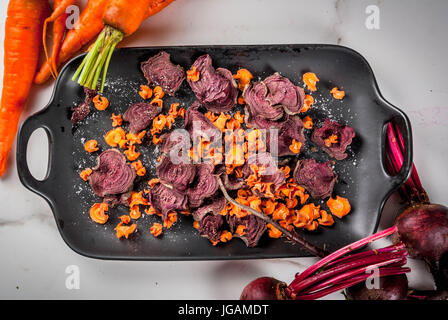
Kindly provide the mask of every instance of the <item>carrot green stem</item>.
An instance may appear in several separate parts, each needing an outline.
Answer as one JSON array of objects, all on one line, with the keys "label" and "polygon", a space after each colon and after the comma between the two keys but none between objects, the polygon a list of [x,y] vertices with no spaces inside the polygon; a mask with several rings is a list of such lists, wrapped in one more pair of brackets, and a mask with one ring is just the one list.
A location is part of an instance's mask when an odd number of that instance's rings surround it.
[{"label": "carrot green stem", "polygon": [[114,44],[110,49],[108,54],[106,62],[104,67],[102,79],[101,83],[100,92],[103,92],[105,81],[109,65],[113,52],[117,44]]},{"label": "carrot green stem", "polygon": [[78,83],[93,90],[97,90],[98,81],[102,73],[102,75],[100,90],[98,91],[103,92],[105,80],[112,54],[117,44],[123,39],[124,35],[122,32],[109,26],[106,26],[98,37],[93,46],[76,71],[72,79],[74,82],[78,78]]}]

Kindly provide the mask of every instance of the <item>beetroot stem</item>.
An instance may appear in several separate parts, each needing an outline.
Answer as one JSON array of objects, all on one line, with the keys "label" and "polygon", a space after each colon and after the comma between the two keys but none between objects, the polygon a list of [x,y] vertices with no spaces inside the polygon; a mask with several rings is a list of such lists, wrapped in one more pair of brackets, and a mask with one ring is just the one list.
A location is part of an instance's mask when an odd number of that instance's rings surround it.
[{"label": "beetroot stem", "polygon": [[325,288],[329,286],[335,285],[363,273],[366,273],[374,268],[378,268],[389,266],[387,267],[394,265],[396,263],[406,263],[406,258],[402,257],[395,257],[397,258],[390,259],[376,263],[372,264],[365,265],[356,269],[350,270],[348,272],[336,275],[336,276],[329,278],[314,286],[305,290],[302,290],[302,294],[313,292]]},{"label": "beetroot stem", "polygon": [[392,234],[396,232],[398,227],[393,226],[389,228],[377,233],[357,241],[342,248],[328,255],[307,269],[302,273],[296,276],[296,278],[291,282],[290,286],[296,285],[304,279],[318,270],[324,267],[329,263],[346,254],[352,251],[360,248],[373,241],[383,238]]},{"label": "beetroot stem", "polygon": [[[424,189],[422,185],[417,171],[414,162],[411,175],[411,178],[419,190],[420,191],[424,191]],[[397,125],[395,123],[394,127],[396,135],[398,139],[399,145],[401,149],[402,153],[404,153],[405,152],[404,141],[402,134]]]},{"label": "beetroot stem", "polygon": [[401,250],[405,248],[405,245],[401,242],[400,242],[395,245],[391,245],[387,247],[379,249],[375,249],[361,252],[341,258],[330,263],[326,265],[326,269],[327,268],[338,266],[341,264],[346,263],[363,258],[374,255],[377,255],[383,253],[396,251]]},{"label": "beetroot stem", "polygon": [[[411,177],[409,178],[412,179],[417,191],[417,196],[421,203],[422,202],[429,202],[428,196],[421,182],[418,172],[414,163],[412,165]],[[395,125],[395,129],[402,152],[404,152],[404,140],[402,135],[397,125]]]},{"label": "beetroot stem", "polygon": [[[308,294],[300,295],[295,298],[297,300],[313,300],[318,299],[327,295],[344,289],[364,281],[372,275],[366,274],[362,274],[353,278],[340,283],[337,285],[326,288],[317,292]],[[391,268],[385,267],[379,269],[379,276],[382,277],[387,276],[398,275],[410,272],[410,268]]]},{"label": "beetroot stem", "polygon": [[336,283],[351,277],[358,272],[363,272],[370,268],[378,267],[398,262],[404,258],[408,253],[404,250],[397,252],[387,252],[372,256],[363,258],[331,268],[320,273],[318,273],[303,280],[299,283],[289,286],[289,287],[293,293],[298,294],[305,290],[308,291],[314,291],[314,287],[317,283],[317,289],[323,285],[319,282],[323,281],[324,287],[331,283]]},{"label": "beetroot stem", "polygon": [[[401,149],[398,143],[398,140],[396,136],[391,122],[389,122],[387,126],[387,136],[389,144],[389,154],[396,170],[397,170],[397,174],[401,168],[403,164],[403,154]],[[407,183],[411,188],[411,189],[415,188],[413,181],[408,179]]]}]

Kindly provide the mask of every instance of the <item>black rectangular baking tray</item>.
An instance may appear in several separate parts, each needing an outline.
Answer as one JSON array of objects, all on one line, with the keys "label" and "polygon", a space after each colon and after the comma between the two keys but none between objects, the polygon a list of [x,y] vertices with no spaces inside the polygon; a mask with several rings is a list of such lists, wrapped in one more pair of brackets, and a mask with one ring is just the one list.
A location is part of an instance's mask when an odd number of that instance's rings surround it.
[{"label": "black rectangular baking tray", "polygon": [[[145,216],[138,221],[138,232],[126,240],[115,238],[114,228],[118,222],[118,216],[129,212],[125,207],[111,208],[109,222],[105,225],[99,225],[90,220],[88,211],[92,203],[100,201],[93,194],[87,184],[78,177],[82,169],[94,166],[96,156],[87,154],[83,149],[83,139],[98,139],[102,151],[108,147],[101,137],[111,128],[110,115],[124,112],[130,103],[142,100],[138,95],[139,85],[147,83],[139,68],[141,62],[163,50],[171,54],[172,61],[188,69],[196,58],[205,53],[210,54],[215,67],[225,67],[234,73],[241,67],[249,69],[257,81],[277,71],[295,83],[302,86],[301,75],[308,71],[315,72],[320,79],[318,92],[314,94],[316,104],[309,112],[318,127],[327,116],[354,127],[357,135],[350,148],[348,158],[336,163],[335,169],[340,177],[334,192],[349,198],[352,205],[352,212],[329,228],[323,227],[314,232],[300,231],[311,243],[333,250],[373,233],[377,228],[382,208],[388,196],[406,180],[410,173],[412,162],[412,139],[410,122],[403,112],[386,101],[380,93],[372,71],[366,60],[358,53],[345,47],[329,45],[295,45],[200,46],[125,48],[116,50],[111,61],[104,94],[112,103],[105,112],[93,111],[85,121],[74,127],[70,121],[71,108],[81,102],[84,97],[82,88],[70,79],[84,56],[78,56],[65,66],[57,80],[52,98],[46,108],[27,119],[22,125],[18,136],[17,163],[19,177],[24,186],[45,198],[52,210],[61,235],[68,246],[78,253],[93,258],[131,260],[198,260],[297,257],[310,255],[297,245],[283,240],[264,237],[257,248],[247,248],[239,239],[213,247],[208,240],[199,236],[192,226],[192,217],[184,217],[160,238],[154,238],[149,232],[149,228],[158,217]],[[50,152],[47,176],[41,181],[35,179],[29,171],[26,158],[29,137],[37,128],[43,128],[48,135]],[[404,136],[406,147],[404,165],[397,176],[389,176],[385,168],[385,124],[393,119],[400,127]],[[157,157],[157,149],[146,139],[141,157],[150,174],[136,182],[142,187],[154,173],[154,168]],[[186,108],[194,101],[194,96],[185,81],[175,98],[165,97],[165,106],[178,101]],[[321,161],[329,160],[323,152],[311,152],[312,143],[307,142],[307,151],[299,157],[312,157]],[[329,92],[334,85],[346,91],[346,96],[341,102],[332,98]]]}]

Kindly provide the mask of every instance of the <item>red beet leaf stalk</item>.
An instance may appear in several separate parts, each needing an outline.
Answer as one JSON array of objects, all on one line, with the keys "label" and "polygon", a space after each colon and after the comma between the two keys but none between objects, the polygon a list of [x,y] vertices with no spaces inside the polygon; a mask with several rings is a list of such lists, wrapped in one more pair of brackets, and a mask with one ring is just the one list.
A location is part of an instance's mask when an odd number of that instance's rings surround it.
[{"label": "red beet leaf stalk", "polygon": [[[397,216],[395,223],[399,231],[393,237],[395,243],[403,242],[411,257],[424,259],[429,266],[432,273],[438,290],[448,290],[448,208],[443,205],[430,203],[428,195],[423,187],[415,166],[413,163],[411,176],[399,190],[400,195],[407,203],[407,209]],[[388,167],[391,174],[397,174],[403,165],[404,143],[403,137],[398,127],[392,123],[387,124],[387,149]]]},{"label": "red beet leaf stalk", "polygon": [[265,277],[259,278],[253,281],[246,286],[241,296],[241,300],[285,300],[289,299],[302,300],[314,300],[335,292],[365,281],[372,276],[372,270],[376,269],[380,277],[387,276],[398,275],[410,272],[409,268],[403,267],[406,263],[408,254],[401,243],[381,249],[354,253],[354,251],[363,247],[371,242],[390,235],[397,231],[397,227],[394,226],[353,243],[338,250],[323,258],[300,274],[297,274],[294,280],[287,286],[285,283],[273,278]]}]

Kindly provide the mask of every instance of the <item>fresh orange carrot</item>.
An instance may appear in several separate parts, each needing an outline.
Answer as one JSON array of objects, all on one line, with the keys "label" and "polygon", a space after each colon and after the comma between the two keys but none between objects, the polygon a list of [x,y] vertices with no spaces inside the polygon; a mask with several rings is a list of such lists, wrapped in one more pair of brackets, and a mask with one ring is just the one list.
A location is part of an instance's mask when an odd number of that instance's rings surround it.
[{"label": "fresh orange carrot", "polygon": [[[89,0],[84,10],[82,11],[78,20],[74,25],[72,29],[67,32],[64,41],[60,50],[58,60],[55,66],[59,66],[73,57],[77,53],[97,35],[100,33],[104,26],[102,19],[104,9],[109,0]],[[35,84],[42,84],[46,82],[51,75],[51,69],[50,64],[46,61],[39,71],[34,80]]]},{"label": "fresh orange carrot", "polygon": [[[44,52],[46,57],[46,61],[49,62],[51,67],[50,70],[53,76],[56,77],[57,73],[56,63],[59,53],[60,48],[64,37],[66,26],[66,20],[69,15],[65,12],[67,7],[74,4],[76,0],[54,0],[54,9],[51,15],[44,21],[43,32],[43,42]],[[48,51],[46,45],[46,32],[48,23],[50,23],[53,22],[53,42],[52,47],[51,58],[49,58]]]},{"label": "fresh orange carrot", "polygon": [[103,16],[103,22],[107,25],[112,27],[117,30],[121,31],[125,37],[135,32],[146,17],[147,12],[150,4],[153,0],[110,0],[106,6]]},{"label": "fresh orange carrot", "polygon": [[[49,60],[52,72],[55,78],[58,76],[57,66],[57,62],[59,57],[59,53],[63,42],[66,29],[66,21],[68,14],[65,14],[61,16],[54,22],[52,32],[53,30],[53,35],[51,53]],[[46,51],[46,57],[48,54]]]},{"label": "fresh orange carrot", "polygon": [[39,55],[42,42],[42,28],[44,20],[48,13],[48,2],[40,0],[10,0],[8,6],[5,27],[4,52],[4,67],[2,95],[0,105],[0,177],[3,174],[6,168],[8,156],[15,137],[20,116],[26,102],[31,87],[38,63]]},{"label": "fresh orange carrot", "polygon": [[174,1],[175,0],[152,0],[147,11],[144,19],[146,19],[151,16],[154,15],[159,12]]},{"label": "fresh orange carrot", "polygon": [[[58,67],[69,60],[100,33],[105,26],[102,19],[105,7],[111,0],[89,0],[86,7],[82,12],[79,19],[71,30],[67,33],[59,53],[59,56],[54,66]],[[145,11],[143,20],[157,13],[175,0],[151,0],[149,7]],[[46,82],[51,75],[51,63],[45,62],[34,79],[35,84],[42,84]],[[121,2],[129,2],[123,0]]]},{"label": "fresh orange carrot", "polygon": [[124,37],[133,34],[144,20],[148,17],[158,12],[173,1],[168,0],[164,1],[158,0],[109,0],[104,9],[102,20],[105,26],[72,78],[73,81],[77,81],[80,85],[96,90],[101,75],[101,82],[99,86],[99,92],[103,92],[105,80],[111,57],[116,46]]}]

